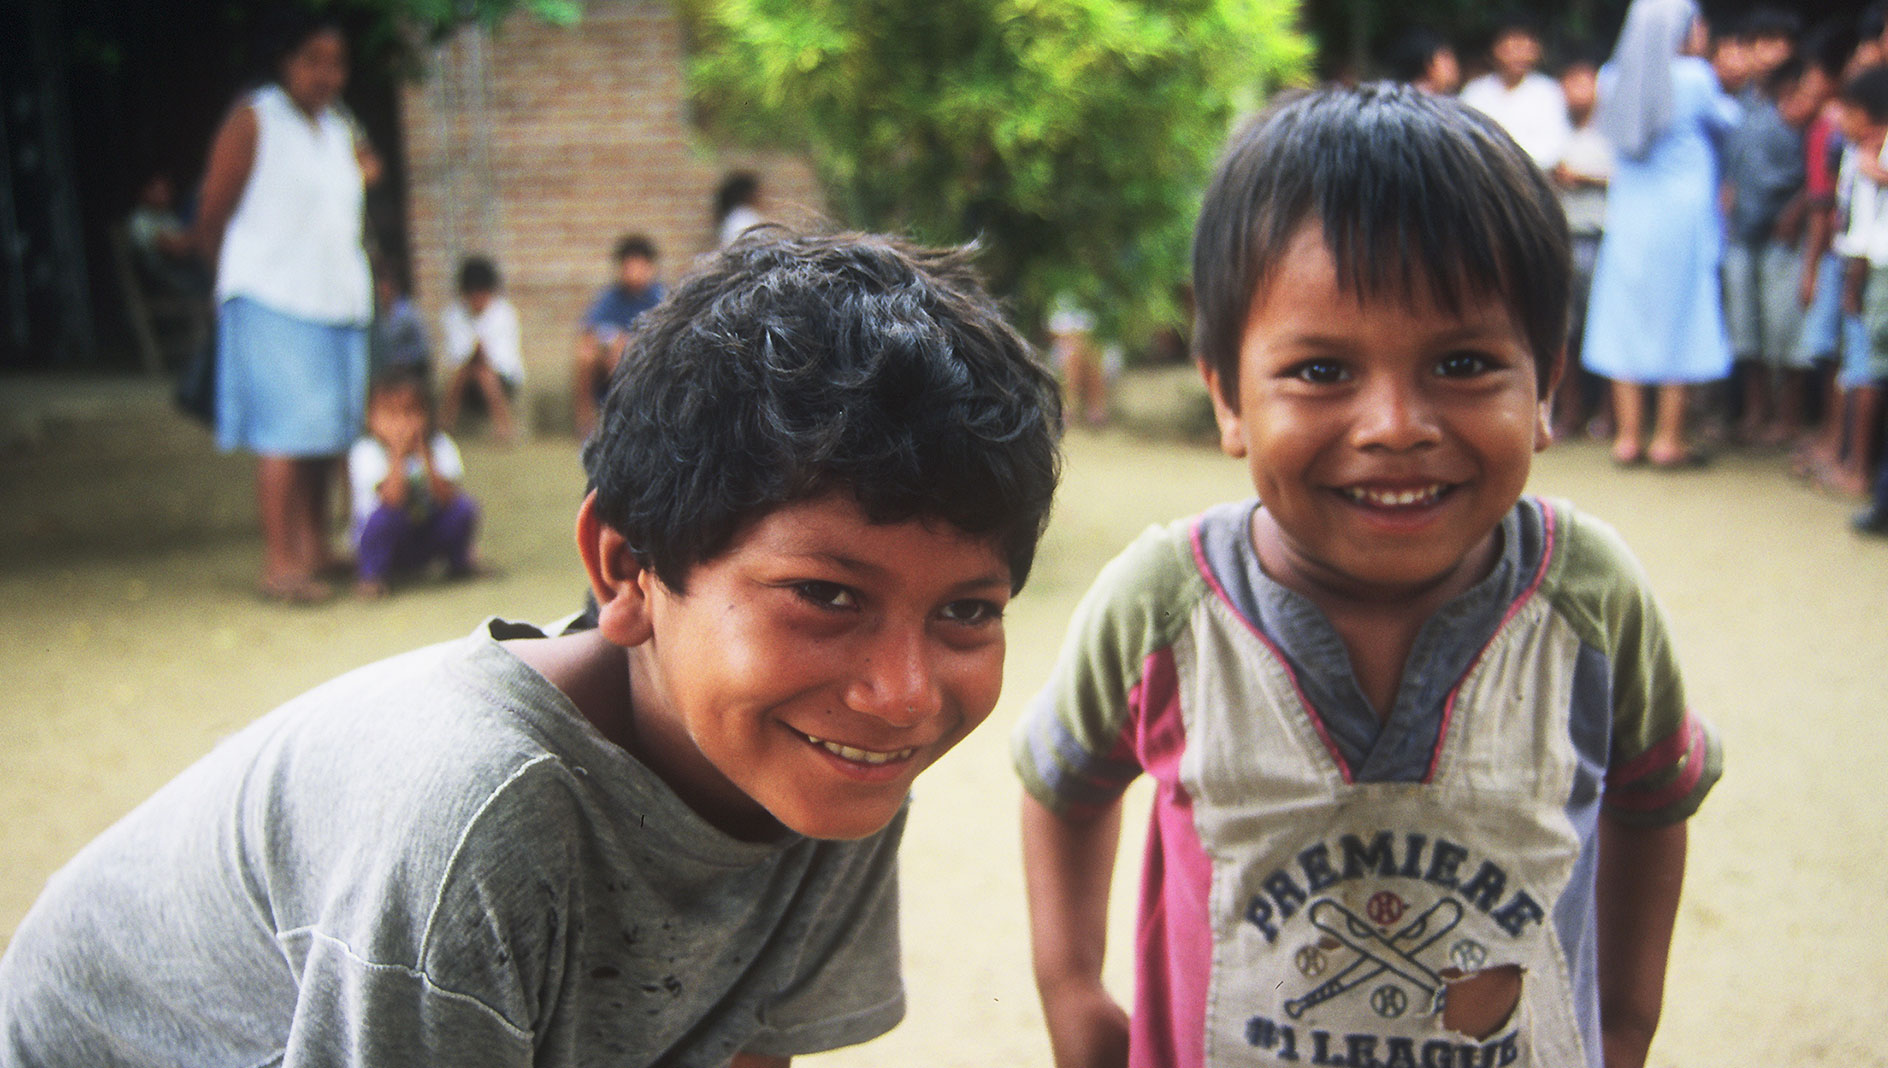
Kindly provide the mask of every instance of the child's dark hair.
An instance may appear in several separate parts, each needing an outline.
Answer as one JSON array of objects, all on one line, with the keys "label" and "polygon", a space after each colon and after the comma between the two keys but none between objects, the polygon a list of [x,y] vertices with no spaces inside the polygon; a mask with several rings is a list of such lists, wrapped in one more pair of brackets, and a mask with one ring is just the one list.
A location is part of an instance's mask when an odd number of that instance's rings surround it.
[{"label": "child's dark hair", "polygon": [[932,518],[998,544],[1009,565],[1012,589],[1020,589],[1029,571],[1058,477],[1061,413],[1056,384],[1001,315],[970,269],[964,251],[930,251],[874,235],[806,236],[766,225],[708,259],[640,320],[582,456],[599,515],[670,588],[682,592],[691,568],[722,553],[744,524],[784,505],[834,492],[850,494],[873,523]]},{"label": "child's dark hair", "polygon": [[1540,20],[1527,12],[1516,9],[1508,9],[1497,14],[1490,22],[1490,31],[1487,39],[1491,48],[1507,36],[1519,34],[1528,37],[1539,43],[1544,43],[1542,27]]},{"label": "child's dark hair", "polygon": [[632,257],[640,257],[653,263],[658,258],[655,244],[647,235],[639,233],[623,235],[614,245],[613,258],[619,264]]},{"label": "child's dark hair", "polygon": [[1427,75],[1437,54],[1451,46],[1442,36],[1428,29],[1419,27],[1408,30],[1395,44],[1386,57],[1386,66],[1389,77],[1396,81],[1406,83],[1414,82]]},{"label": "child's dark hair", "polygon": [[1799,54],[1803,56],[1809,66],[1819,69],[1838,85],[1858,43],[1853,21],[1834,17],[1825,19],[1810,29],[1799,43]]},{"label": "child's dark hair", "polygon": [[463,260],[459,269],[457,280],[458,291],[462,294],[468,294],[476,292],[496,292],[500,284],[500,277],[496,265],[488,258],[481,256],[470,256]]},{"label": "child's dark hair", "polygon": [[1778,99],[1799,83],[1808,68],[1804,58],[1800,55],[1791,55],[1765,77],[1762,88],[1765,94],[1773,100]]},{"label": "child's dark hair", "polygon": [[1785,38],[1793,42],[1799,37],[1803,29],[1802,19],[1794,12],[1773,6],[1764,5],[1750,9],[1737,25],[1736,34],[1742,39],[1748,41],[1771,38]]},{"label": "child's dark hair", "polygon": [[1880,123],[1888,122],[1888,65],[1876,64],[1864,68],[1851,77],[1841,88],[1839,99],[1844,103],[1858,107],[1866,114],[1871,122]]},{"label": "child's dark hair", "polygon": [[718,186],[714,199],[715,217],[718,222],[724,219],[737,206],[749,203],[757,196],[760,188],[760,180],[756,174],[746,171],[737,171],[728,175]]},{"label": "child's dark hair", "polygon": [[1196,300],[1195,358],[1217,373],[1225,402],[1236,405],[1240,343],[1255,296],[1270,282],[1301,226],[1317,222],[1335,261],[1339,282],[1361,296],[1433,300],[1457,312],[1479,294],[1498,294],[1533,354],[1543,395],[1551,383],[1550,368],[1566,337],[1570,280],[1569,249],[1565,215],[1542,173],[1496,122],[1458,101],[1383,82],[1350,89],[1334,88],[1285,96],[1234,134],[1207,191],[1195,233],[1193,257]]},{"label": "child's dark hair", "polygon": [[424,366],[396,365],[376,371],[370,379],[368,390],[369,400],[384,392],[411,389],[417,391],[427,412],[432,412],[434,399],[430,377]]}]

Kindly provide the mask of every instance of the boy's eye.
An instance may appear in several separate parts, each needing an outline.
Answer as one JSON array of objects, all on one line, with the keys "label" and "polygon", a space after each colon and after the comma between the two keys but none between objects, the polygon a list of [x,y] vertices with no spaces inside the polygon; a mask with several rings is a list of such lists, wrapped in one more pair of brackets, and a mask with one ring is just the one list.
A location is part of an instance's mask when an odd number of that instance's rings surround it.
[{"label": "boy's eye", "polygon": [[976,626],[1002,619],[1003,607],[989,600],[968,598],[947,603],[940,613],[946,621],[961,625]]},{"label": "boy's eye", "polygon": [[840,584],[816,580],[795,582],[792,586],[795,593],[802,599],[824,609],[835,610],[849,609],[857,606],[857,599],[851,590]]},{"label": "boy's eye", "polygon": [[1459,352],[1450,354],[1439,361],[1436,367],[1436,373],[1439,377],[1450,378],[1467,378],[1486,373],[1494,368],[1494,362],[1483,354],[1471,352]]},{"label": "boy's eye", "polygon": [[1294,378],[1313,384],[1334,384],[1345,380],[1349,376],[1344,366],[1335,360],[1323,359],[1303,361],[1287,370],[1286,377]]}]

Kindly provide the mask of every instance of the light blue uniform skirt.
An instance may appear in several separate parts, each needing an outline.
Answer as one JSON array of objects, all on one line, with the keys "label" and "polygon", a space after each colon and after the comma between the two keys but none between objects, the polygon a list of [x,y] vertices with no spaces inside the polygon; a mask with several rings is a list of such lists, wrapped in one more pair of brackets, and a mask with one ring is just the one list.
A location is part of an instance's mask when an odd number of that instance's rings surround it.
[{"label": "light blue uniform skirt", "polygon": [[242,449],[269,456],[322,457],[344,454],[363,430],[368,368],[368,331],[365,326],[316,323],[274,311],[248,298],[234,297],[220,304],[218,322],[216,430],[218,446],[227,451]]}]

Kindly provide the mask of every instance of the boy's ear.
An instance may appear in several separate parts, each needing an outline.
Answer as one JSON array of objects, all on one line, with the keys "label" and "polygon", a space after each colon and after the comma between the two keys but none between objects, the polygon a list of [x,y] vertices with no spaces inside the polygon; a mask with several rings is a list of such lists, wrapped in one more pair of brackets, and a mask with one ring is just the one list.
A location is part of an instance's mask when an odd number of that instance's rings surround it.
[{"label": "boy's ear", "polygon": [[1554,440],[1553,413],[1559,388],[1567,385],[1565,378],[1567,351],[1563,345],[1555,353],[1547,368],[1547,383],[1537,407],[1537,425],[1535,429],[1535,452],[1544,451]]},{"label": "boy's ear", "polygon": [[577,517],[577,542],[591,588],[598,606],[598,632],[614,644],[625,649],[647,642],[653,634],[651,619],[651,595],[656,576],[640,563],[622,534],[603,521],[597,510],[596,496],[593,491],[583,501]]},{"label": "boy's ear", "polygon": [[1218,370],[1203,360],[1199,365],[1208,390],[1220,436],[1220,447],[1224,453],[1234,458],[1243,458],[1248,452],[1241,414],[1225,400]]}]

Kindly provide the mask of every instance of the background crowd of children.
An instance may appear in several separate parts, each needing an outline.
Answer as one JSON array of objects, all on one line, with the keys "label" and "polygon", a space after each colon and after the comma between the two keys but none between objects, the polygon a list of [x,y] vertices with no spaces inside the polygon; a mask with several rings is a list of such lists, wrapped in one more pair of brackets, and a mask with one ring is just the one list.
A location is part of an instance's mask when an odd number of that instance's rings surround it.
[{"label": "background crowd of children", "polygon": [[1393,76],[1435,93],[1454,93],[1499,121],[1556,182],[1574,239],[1576,286],[1570,353],[1575,360],[1557,406],[1557,432],[1614,438],[1616,461],[1667,468],[1698,467],[1709,454],[1684,445],[1687,434],[1730,447],[1788,450],[1790,471],[1827,492],[1870,502],[1853,520],[1859,533],[1888,536],[1888,474],[1881,463],[1882,385],[1888,378],[1888,171],[1882,157],[1888,111],[1888,5],[1874,4],[1854,21],[1842,17],[1807,26],[1792,10],[1759,6],[1729,24],[1713,25],[1701,50],[1736,118],[1713,132],[1722,245],[1715,290],[1729,364],[1703,388],[1679,389],[1671,434],[1679,448],[1653,455],[1620,423],[1637,417],[1640,386],[1607,388],[1582,359],[1586,304],[1607,219],[1607,185],[1621,158],[1596,121],[1602,52],[1574,42],[1557,42],[1558,79],[1539,71],[1546,51],[1540,28],[1519,18],[1498,24],[1487,49],[1484,73],[1462,85],[1462,64],[1447,39],[1426,29],[1409,34],[1385,60]]}]

